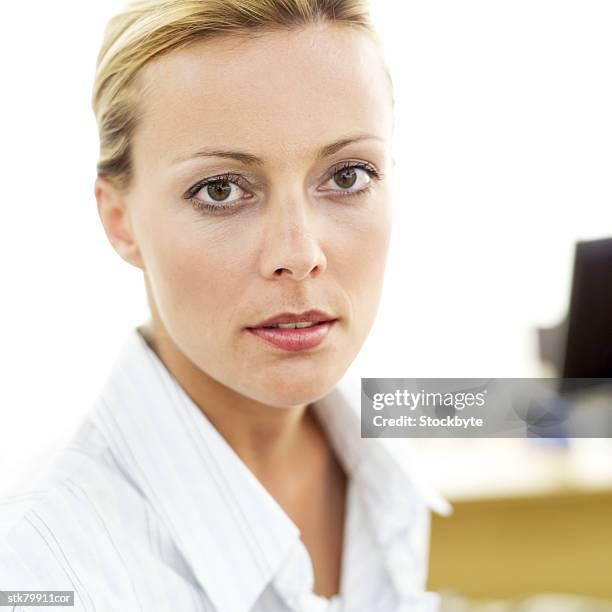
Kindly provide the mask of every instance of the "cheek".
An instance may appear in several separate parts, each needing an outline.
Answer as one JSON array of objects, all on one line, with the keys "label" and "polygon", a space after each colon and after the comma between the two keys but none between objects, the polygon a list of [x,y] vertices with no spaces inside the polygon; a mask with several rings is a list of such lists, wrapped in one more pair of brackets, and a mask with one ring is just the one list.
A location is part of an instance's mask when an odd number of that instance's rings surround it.
[{"label": "cheek", "polygon": [[[239,298],[239,289],[243,279],[239,278],[240,272],[247,270],[244,260],[245,245],[238,242],[235,233],[224,232],[219,226],[207,227],[197,219],[189,221],[169,219],[155,234],[150,255],[150,275],[152,284],[156,287],[158,307],[165,315],[169,324],[183,322],[189,326],[196,321],[214,323],[217,318],[220,324],[228,316],[228,306]],[[218,326],[212,327],[203,326],[203,329],[218,329]]]},{"label": "cheek", "polygon": [[373,206],[365,208],[357,214],[347,215],[342,228],[338,233],[341,238],[337,242],[338,246],[335,253],[336,262],[341,272],[341,276],[356,294],[369,293],[375,294],[383,279],[391,231],[391,206],[388,198],[381,198],[375,202]]},{"label": "cheek", "polygon": [[354,215],[342,230],[343,240],[341,248],[335,254],[338,281],[346,292],[350,305],[354,346],[354,350],[358,350],[374,322],[381,297],[391,230],[391,210],[390,199],[380,199],[367,215]]}]

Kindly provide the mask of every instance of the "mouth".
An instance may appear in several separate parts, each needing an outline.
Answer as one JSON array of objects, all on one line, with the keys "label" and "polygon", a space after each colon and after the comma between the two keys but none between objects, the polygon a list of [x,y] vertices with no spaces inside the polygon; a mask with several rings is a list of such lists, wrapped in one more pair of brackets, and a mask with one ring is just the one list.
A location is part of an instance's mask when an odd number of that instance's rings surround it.
[{"label": "mouth", "polygon": [[327,323],[331,322],[331,319],[326,321],[308,322],[282,323],[278,323],[270,325],[260,326],[252,329],[306,329]]},{"label": "mouth", "polygon": [[246,329],[272,328],[277,329],[307,328],[315,325],[337,320],[337,318],[321,310],[309,310],[301,313],[293,313],[287,312],[276,315],[249,327]]},{"label": "mouth", "polygon": [[326,321],[309,322],[277,323],[273,324],[247,328],[250,333],[262,340],[267,344],[286,351],[294,352],[312,349],[320,345],[328,336],[338,319],[324,320]]}]

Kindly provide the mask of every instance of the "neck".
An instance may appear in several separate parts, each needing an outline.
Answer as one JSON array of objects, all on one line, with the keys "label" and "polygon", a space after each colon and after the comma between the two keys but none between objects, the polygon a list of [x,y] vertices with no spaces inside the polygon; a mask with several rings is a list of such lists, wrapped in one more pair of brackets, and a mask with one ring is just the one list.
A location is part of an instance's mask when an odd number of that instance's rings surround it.
[{"label": "neck", "polygon": [[[296,492],[303,490],[305,483],[328,468],[330,460],[330,448],[314,414],[308,404],[286,407],[270,406],[243,395],[214,379],[200,369],[177,347],[168,334],[159,331],[152,322],[137,328],[151,348],[190,398],[260,481],[268,483],[269,488],[284,487],[289,482]],[[299,469],[308,464],[308,470]]]}]

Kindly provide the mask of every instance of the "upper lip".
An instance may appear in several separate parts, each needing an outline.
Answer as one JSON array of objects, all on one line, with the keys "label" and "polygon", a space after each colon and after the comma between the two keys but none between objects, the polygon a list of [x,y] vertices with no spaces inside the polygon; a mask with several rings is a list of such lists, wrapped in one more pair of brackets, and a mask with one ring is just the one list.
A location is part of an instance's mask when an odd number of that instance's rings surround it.
[{"label": "upper lip", "polygon": [[309,310],[302,313],[291,313],[287,312],[276,315],[259,323],[249,327],[259,327],[268,326],[281,323],[308,322],[321,322],[333,320],[336,318],[323,311],[319,310]]}]

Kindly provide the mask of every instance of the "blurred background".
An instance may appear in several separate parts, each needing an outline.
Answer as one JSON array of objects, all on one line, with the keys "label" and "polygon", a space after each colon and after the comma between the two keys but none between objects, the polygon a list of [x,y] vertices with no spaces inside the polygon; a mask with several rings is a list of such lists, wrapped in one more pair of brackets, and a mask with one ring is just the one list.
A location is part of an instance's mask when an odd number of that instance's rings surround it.
[{"label": "blurred background", "polygon": [[[383,41],[394,82],[396,111],[393,236],[383,299],[375,326],[350,371],[362,377],[612,377],[612,246],[612,78],[612,4],[606,0],[424,1],[372,0],[372,12]],[[46,452],[58,446],[90,406],[127,331],[148,316],[141,274],[114,254],[98,220],[93,193],[98,139],[89,101],[96,54],[106,20],[122,3],[114,0],[34,2],[9,4],[3,11],[0,62],[3,85],[3,221],[0,225],[0,251],[3,275],[0,430],[0,488],[9,484]],[[433,515],[428,589],[442,592],[444,609],[463,612],[612,610],[612,447],[609,434],[598,438],[536,439],[436,439],[415,441],[420,470],[453,505],[452,516]],[[611,407],[610,396],[597,395],[598,406]]]}]

